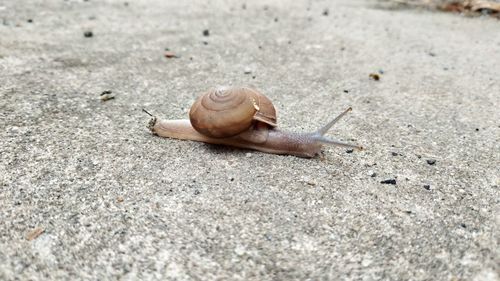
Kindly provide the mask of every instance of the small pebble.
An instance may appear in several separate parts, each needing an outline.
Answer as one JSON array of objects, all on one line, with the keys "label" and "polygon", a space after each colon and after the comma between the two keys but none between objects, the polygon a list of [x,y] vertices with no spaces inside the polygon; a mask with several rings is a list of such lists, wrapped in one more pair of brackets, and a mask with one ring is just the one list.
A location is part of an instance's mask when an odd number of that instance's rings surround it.
[{"label": "small pebble", "polygon": [[398,153],[394,152],[391,152],[392,156],[398,156]]},{"label": "small pebble", "polygon": [[177,56],[174,52],[170,51],[165,51],[164,56],[167,58],[179,58],[179,56]]},{"label": "small pebble", "polygon": [[374,73],[370,73],[369,76],[369,78],[375,81],[379,81],[380,79],[380,78],[379,74]]},{"label": "small pebble", "polygon": [[422,186],[427,190],[430,190],[431,186],[430,188],[430,185],[427,184],[425,185]]},{"label": "small pebble", "polygon": [[84,37],[88,38],[93,37],[93,32],[91,31],[85,31],[84,33]]},{"label": "small pebble", "polygon": [[387,179],[380,182],[382,184],[389,184],[396,185],[396,179]]},{"label": "small pebble", "polygon": [[329,15],[329,9],[325,8],[327,9],[324,9],[322,15],[327,16]]},{"label": "small pebble", "polygon": [[347,148],[346,153],[353,153],[354,149],[348,149]]},{"label": "small pebble", "polygon": [[278,22],[278,18],[274,18],[274,22]]},{"label": "small pebble", "polygon": [[244,74],[251,74],[252,72],[253,71],[249,68],[245,68],[244,70]]},{"label": "small pebble", "polygon": [[466,224],[465,223],[461,223],[460,225],[462,228],[466,228]]},{"label": "small pebble", "polygon": [[26,239],[29,241],[31,241],[37,238],[42,234],[43,234],[45,230],[42,228],[38,227],[32,230],[27,234]]},{"label": "small pebble", "polygon": [[349,91],[347,90],[343,90],[344,93],[349,93]]},{"label": "small pebble", "polygon": [[210,34],[209,30],[208,29],[204,29],[206,30],[203,30],[203,36],[209,36]]},{"label": "small pebble", "polygon": [[377,174],[373,171],[371,170],[369,170],[367,174],[371,177],[376,177]]},{"label": "small pebble", "polygon": [[115,98],[115,97],[116,96],[112,95],[112,91],[108,90],[103,91],[100,95],[100,98],[103,102],[111,100]]},{"label": "small pebble", "polygon": [[475,130],[476,132],[479,131],[479,128],[476,128]]},{"label": "small pebble", "polygon": [[426,162],[430,165],[434,165],[436,162],[436,160],[434,159],[427,159]]},{"label": "small pebble", "polygon": [[208,45],[208,42],[207,41],[203,41],[204,46],[205,45]]},{"label": "small pebble", "polygon": [[28,19],[27,22],[29,23],[33,23],[33,20],[32,19]]},{"label": "small pebble", "polygon": [[247,7],[246,4],[242,4],[242,6],[241,6],[244,11]]}]

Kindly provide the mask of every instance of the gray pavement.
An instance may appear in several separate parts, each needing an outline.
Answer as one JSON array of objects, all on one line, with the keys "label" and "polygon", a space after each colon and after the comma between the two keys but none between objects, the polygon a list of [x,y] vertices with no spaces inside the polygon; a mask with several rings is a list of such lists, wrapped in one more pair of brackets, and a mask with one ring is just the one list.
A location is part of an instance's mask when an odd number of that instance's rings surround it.
[{"label": "gray pavement", "polygon": [[[128,1],[22,1],[0,1],[0,280],[375,280],[498,280],[500,267],[499,233],[500,137],[500,21],[488,17],[470,18],[430,11],[385,9],[371,1]],[[215,85],[249,85],[261,90],[276,103],[280,128],[291,131],[313,131],[349,105],[355,110],[329,135],[365,146],[366,151],[349,153],[344,148],[324,147],[322,156],[312,160],[154,137],[145,128],[149,119],[140,109],[145,108],[164,118],[184,118],[196,96]],[[101,101],[101,92],[110,90],[116,99]],[[179,58],[164,58],[166,47]],[[369,79],[369,73],[379,73],[380,81]],[[396,185],[380,182],[395,179]]]}]

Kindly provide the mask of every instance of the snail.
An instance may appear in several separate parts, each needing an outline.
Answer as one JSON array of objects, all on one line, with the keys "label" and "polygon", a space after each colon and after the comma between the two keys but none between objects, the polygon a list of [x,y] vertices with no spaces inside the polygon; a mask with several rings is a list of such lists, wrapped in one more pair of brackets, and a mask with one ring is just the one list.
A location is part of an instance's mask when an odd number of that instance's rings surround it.
[{"label": "snail", "polygon": [[210,90],[198,97],[190,109],[189,120],[161,120],[144,110],[148,114],[153,117],[150,121],[148,127],[153,134],[164,137],[204,142],[214,144],[219,144],[261,151],[267,153],[291,155],[309,158],[313,157],[320,152],[322,145],[335,145],[362,150],[361,146],[353,145],[328,138],[324,136],[331,127],[348,112],[352,110],[350,107],[317,131],[310,133],[303,133],[285,132],[278,129],[276,111],[271,101],[265,96],[256,90],[245,87],[219,87]]}]

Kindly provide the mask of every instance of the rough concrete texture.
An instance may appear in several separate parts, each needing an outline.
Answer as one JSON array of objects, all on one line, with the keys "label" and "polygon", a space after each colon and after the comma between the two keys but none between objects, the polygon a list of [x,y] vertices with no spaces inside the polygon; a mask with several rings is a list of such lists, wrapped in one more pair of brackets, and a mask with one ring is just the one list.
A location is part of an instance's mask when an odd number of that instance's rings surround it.
[{"label": "rough concrete texture", "polygon": [[[369,1],[195,1],[83,1],[50,1],[1,1],[0,10],[0,279],[192,280],[498,280],[500,267],[499,237],[500,89],[500,21],[487,17],[467,18],[457,15],[415,10],[389,10]],[[349,153],[343,148],[325,147],[321,157],[305,159],[154,137],[145,128],[149,119],[140,109],[145,108],[164,118],[184,118],[196,95],[215,85],[252,85],[268,95],[278,108],[280,127],[292,131],[312,131],[351,104],[355,110],[329,135],[368,147],[366,151]],[[99,94],[110,89],[116,98],[102,103]],[[164,58],[165,47],[181,58]],[[380,81],[369,80],[369,74],[380,72]],[[396,179],[396,185],[380,183],[388,179]],[[84,37],[85,31],[92,31],[93,37]]]}]

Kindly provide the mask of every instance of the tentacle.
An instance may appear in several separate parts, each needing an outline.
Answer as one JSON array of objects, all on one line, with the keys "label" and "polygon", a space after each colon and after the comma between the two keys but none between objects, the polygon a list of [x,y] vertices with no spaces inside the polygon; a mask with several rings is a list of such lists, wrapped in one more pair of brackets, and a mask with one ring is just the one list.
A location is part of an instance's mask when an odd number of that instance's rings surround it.
[{"label": "tentacle", "polygon": [[321,136],[325,135],[332,126],[336,123],[346,114],[352,110],[352,108],[350,107],[340,114],[327,124],[323,127],[316,131]]},{"label": "tentacle", "polygon": [[316,134],[313,137],[316,141],[322,144],[332,145],[339,146],[356,149],[358,150],[362,150],[364,149],[362,146],[346,143],[338,140],[332,139]]},{"label": "tentacle", "polygon": [[332,127],[335,124],[343,117],[349,112],[353,110],[352,109],[351,106],[344,111],[324,126],[316,131],[312,136],[315,140],[316,141],[322,144],[333,145],[361,150],[364,148],[361,146],[347,143],[337,140],[328,138],[324,136]]}]

